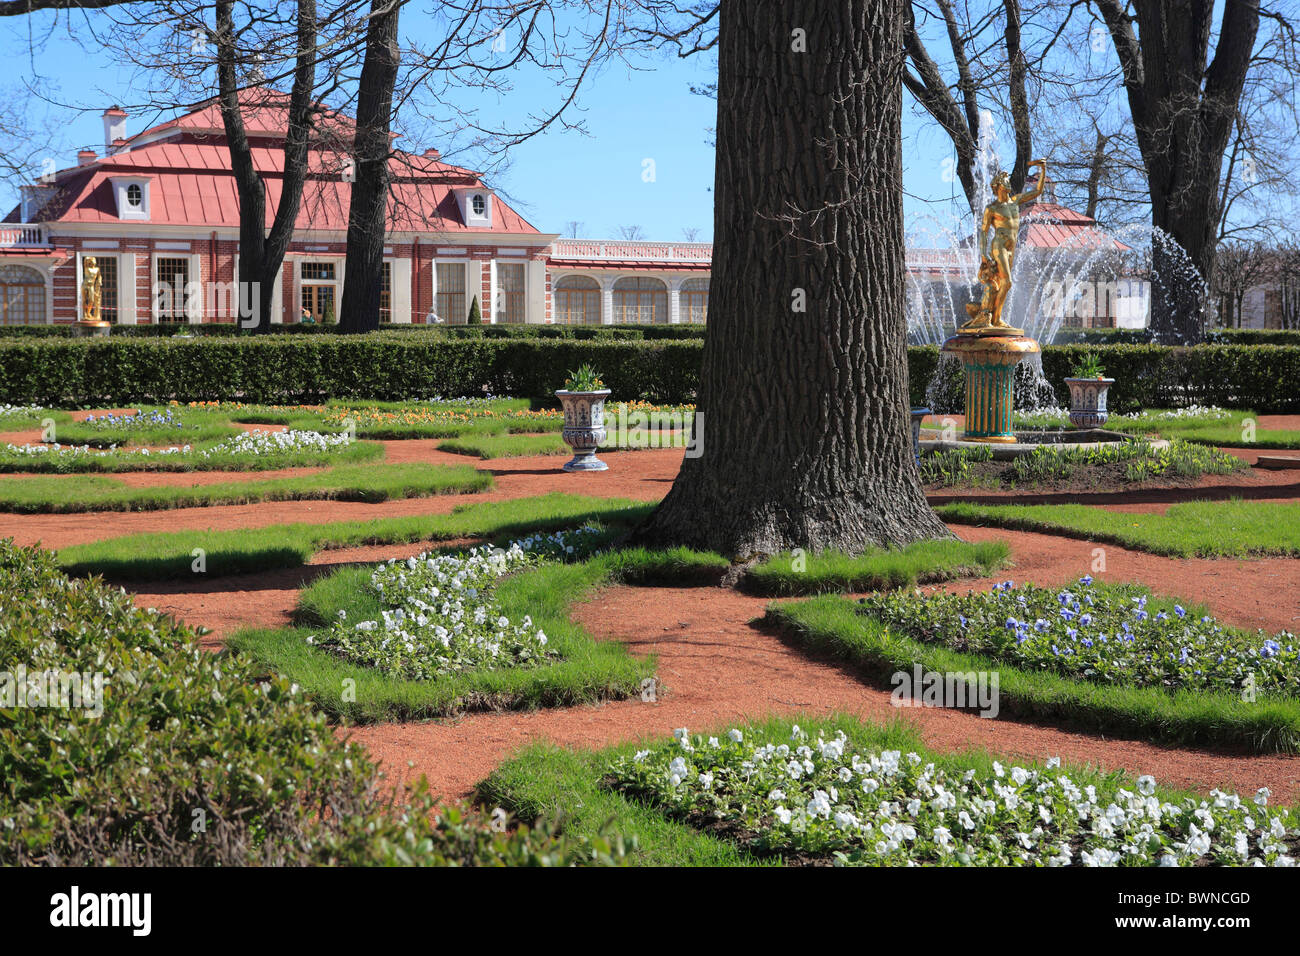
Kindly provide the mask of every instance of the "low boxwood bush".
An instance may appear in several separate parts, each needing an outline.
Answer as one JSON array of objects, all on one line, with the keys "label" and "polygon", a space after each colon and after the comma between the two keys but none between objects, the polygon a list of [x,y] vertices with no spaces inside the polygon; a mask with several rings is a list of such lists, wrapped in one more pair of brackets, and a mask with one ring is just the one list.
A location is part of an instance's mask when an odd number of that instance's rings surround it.
[{"label": "low boxwood bush", "polygon": [[128,595],[92,580],[72,581],[57,571],[48,553],[2,540],[0,555],[0,717],[0,865],[312,865],[316,864],[547,865],[620,862],[624,852],[618,839],[569,839],[552,827],[498,831],[484,819],[451,808],[438,811],[423,786],[401,795],[385,782],[361,746],[342,742],[296,687],[233,658],[200,650],[193,631],[164,614],[136,608]]}]

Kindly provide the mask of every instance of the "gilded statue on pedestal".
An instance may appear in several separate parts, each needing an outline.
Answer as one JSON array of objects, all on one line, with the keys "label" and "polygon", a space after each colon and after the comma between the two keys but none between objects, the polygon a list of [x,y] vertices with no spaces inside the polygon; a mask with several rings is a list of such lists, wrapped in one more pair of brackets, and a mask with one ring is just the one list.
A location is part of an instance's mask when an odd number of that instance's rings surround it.
[{"label": "gilded statue on pedestal", "polygon": [[995,197],[985,208],[977,234],[979,243],[980,263],[977,277],[984,287],[980,303],[970,303],[965,307],[970,319],[958,329],[959,333],[995,333],[1013,335],[1022,334],[1022,330],[1013,328],[1003,321],[1002,312],[1011,287],[1011,276],[1020,222],[1021,205],[1039,197],[1044,190],[1046,179],[1046,165],[1044,160],[1032,160],[1027,168],[1039,167],[1038,181],[1032,189],[1018,195],[1012,193],[1009,173],[999,171],[990,183]]},{"label": "gilded statue on pedestal", "polygon": [[101,323],[102,277],[95,257],[89,256],[83,260],[82,268],[81,301],[81,321],[87,323]]}]

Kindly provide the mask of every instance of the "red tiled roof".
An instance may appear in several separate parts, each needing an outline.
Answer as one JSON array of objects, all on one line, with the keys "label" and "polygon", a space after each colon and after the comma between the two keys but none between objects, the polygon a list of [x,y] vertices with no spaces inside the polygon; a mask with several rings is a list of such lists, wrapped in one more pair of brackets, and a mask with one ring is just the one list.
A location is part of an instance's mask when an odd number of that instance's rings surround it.
[{"label": "red tiled roof", "polygon": [[[131,138],[125,150],[58,174],[58,193],[42,211],[41,221],[76,223],[119,223],[111,181],[114,176],[151,176],[149,223],[213,228],[239,226],[238,197],[224,134],[207,132],[222,127],[217,106],[211,104]],[[477,173],[427,157],[399,152],[390,160],[394,181],[390,191],[389,229],[397,232],[534,233],[539,232],[497,195],[494,199],[494,224],[491,229],[464,226],[453,188],[481,184]],[[350,199],[350,183],[342,182],[343,155],[330,149],[315,149],[295,228],[346,231]],[[253,139],[252,159],[266,184],[269,226],[283,188],[283,150],[269,135]],[[250,132],[282,135],[284,107],[256,105],[247,108],[244,121]],[[176,135],[130,148],[130,144],[169,127],[177,128]],[[5,220],[15,222],[19,211],[16,207]],[[331,114],[341,124],[347,119]]]},{"label": "red tiled roof", "polygon": [[1116,240],[1100,229],[1091,217],[1054,202],[1040,200],[1026,205],[1022,217],[1026,225],[1022,245],[1049,248],[1107,249],[1126,250],[1128,246]]}]

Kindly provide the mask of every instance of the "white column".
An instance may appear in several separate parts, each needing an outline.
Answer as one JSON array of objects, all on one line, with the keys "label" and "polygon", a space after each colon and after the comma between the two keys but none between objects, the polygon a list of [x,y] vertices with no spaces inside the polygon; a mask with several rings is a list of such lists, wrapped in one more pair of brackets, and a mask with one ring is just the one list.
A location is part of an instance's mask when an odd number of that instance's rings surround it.
[{"label": "white column", "polygon": [[681,323],[680,308],[680,294],[681,286],[684,280],[680,277],[667,279],[668,289],[668,320],[670,324],[677,324]]},{"label": "white column", "polygon": [[[136,257],[134,253],[126,252],[118,255],[118,323],[124,325],[135,325],[137,321],[137,307],[138,285],[136,270]],[[78,282],[77,296],[78,304],[78,317],[80,306],[80,283]]]},{"label": "white column", "polygon": [[545,310],[546,265],[544,260],[530,260],[525,264],[526,284],[526,305],[525,322],[532,324],[542,324],[546,321]]},{"label": "white column", "polygon": [[602,277],[600,280],[602,289],[601,294],[601,310],[602,324],[615,324],[613,289],[616,277]]},{"label": "white column", "polygon": [[412,320],[411,303],[411,260],[407,258],[389,259],[391,288],[390,297],[391,322],[409,324]]}]

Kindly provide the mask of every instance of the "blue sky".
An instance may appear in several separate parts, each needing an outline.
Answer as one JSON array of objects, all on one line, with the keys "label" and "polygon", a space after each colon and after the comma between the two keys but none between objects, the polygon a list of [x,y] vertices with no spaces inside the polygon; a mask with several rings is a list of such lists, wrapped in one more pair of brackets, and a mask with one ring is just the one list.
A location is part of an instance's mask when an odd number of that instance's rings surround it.
[{"label": "blue sky", "polygon": [[[549,132],[514,148],[509,167],[492,181],[539,230],[561,233],[570,219],[584,223],[583,236],[612,237],[620,226],[638,224],[648,239],[681,241],[684,227],[698,228],[700,240],[712,239],[713,155],[708,129],[714,124],[714,101],[690,92],[690,86],[712,80],[716,64],[708,55],[682,60],[674,56],[653,55],[636,62],[637,67],[609,66],[585,85],[579,101],[589,136],[570,131]],[[101,110],[114,103],[133,104],[147,100],[143,79],[111,51],[84,38],[76,42],[60,31],[44,36],[37,52],[29,58],[27,24],[18,17],[0,24],[0,50],[12,66],[6,94],[15,95],[13,76],[42,76],[55,96],[84,109],[31,103],[31,119],[55,131],[55,159],[60,167],[73,164],[78,146],[102,147]],[[943,181],[942,162],[953,154],[949,142],[931,120],[921,117],[905,94],[904,125],[904,164],[908,214],[921,213],[925,204],[917,199],[938,200],[961,195],[958,183]],[[506,126],[555,102],[555,89],[522,76],[513,93],[489,105],[486,115]],[[127,123],[131,134],[157,121],[157,117],[135,114]],[[655,162],[655,181],[646,182],[642,172],[647,158]],[[399,141],[400,145],[417,151],[440,143]],[[31,18],[36,29],[53,22],[49,14]],[[406,18],[418,31],[420,18]]]}]

